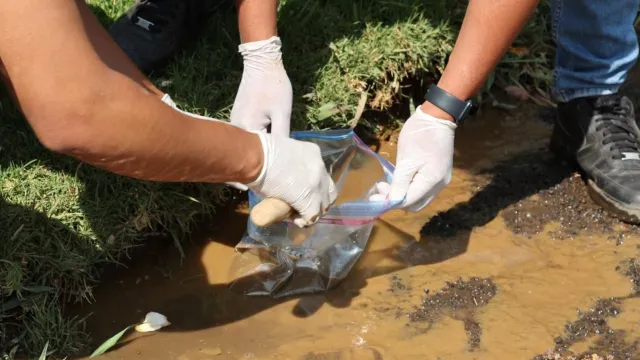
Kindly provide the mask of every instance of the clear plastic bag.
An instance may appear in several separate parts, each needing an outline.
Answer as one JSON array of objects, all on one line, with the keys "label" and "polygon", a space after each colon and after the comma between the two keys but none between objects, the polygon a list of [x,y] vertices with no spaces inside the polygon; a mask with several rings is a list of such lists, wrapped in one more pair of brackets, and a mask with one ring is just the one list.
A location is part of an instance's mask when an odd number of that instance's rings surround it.
[{"label": "clear plastic bag", "polygon": [[[233,280],[230,285],[231,290],[248,295],[268,295],[275,298],[325,291],[334,287],[345,278],[364,250],[376,219],[398,205],[381,197],[379,201],[371,201],[381,186],[388,186],[391,182],[394,166],[365,145],[352,130],[329,130],[325,131],[314,131],[292,132],[292,138],[316,143],[320,147],[325,164],[338,189],[338,200],[323,217],[313,227],[302,229],[287,221],[267,227],[258,227],[249,219],[246,233],[240,243],[236,246],[237,254],[231,273]],[[249,192],[250,209],[263,199],[257,194]]]}]

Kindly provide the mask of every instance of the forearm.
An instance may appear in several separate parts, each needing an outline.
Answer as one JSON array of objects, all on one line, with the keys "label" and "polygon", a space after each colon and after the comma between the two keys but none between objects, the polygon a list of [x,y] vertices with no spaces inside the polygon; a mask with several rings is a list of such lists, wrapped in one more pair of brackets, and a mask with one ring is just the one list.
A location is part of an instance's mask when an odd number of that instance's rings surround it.
[{"label": "forearm", "polygon": [[[73,156],[83,161],[116,173],[145,180],[199,182],[235,182],[248,183],[257,178],[262,167],[264,153],[259,137],[228,124],[191,118],[163,103],[159,98],[159,93],[118,48],[99,25],[82,0],[42,0],[0,1],[0,54],[5,80],[14,91],[14,98],[41,142],[51,150]],[[24,22],[25,17],[31,19],[29,23]]]},{"label": "forearm", "polygon": [[277,35],[277,10],[278,0],[236,0],[236,5],[238,9],[238,17],[239,29],[242,43],[264,40]]},{"label": "forearm", "polygon": [[85,108],[86,117],[70,117],[66,124],[62,124],[64,134],[48,134],[49,138],[62,143],[50,147],[85,162],[115,173],[145,180],[172,182],[232,182],[249,183],[257,178],[262,167],[263,157],[261,143],[257,135],[245,131],[226,123],[196,119],[185,115],[164,104],[153,94],[141,90],[138,85],[116,74],[105,85],[105,89],[119,89],[115,91],[105,91],[97,106]]},{"label": "forearm", "polygon": [[[539,0],[470,0],[459,35],[445,70],[438,83],[439,87],[461,99],[468,99],[477,93],[523,27],[537,6]],[[423,110],[434,116],[441,118],[451,119],[450,115],[437,108],[428,102],[424,102]]]}]

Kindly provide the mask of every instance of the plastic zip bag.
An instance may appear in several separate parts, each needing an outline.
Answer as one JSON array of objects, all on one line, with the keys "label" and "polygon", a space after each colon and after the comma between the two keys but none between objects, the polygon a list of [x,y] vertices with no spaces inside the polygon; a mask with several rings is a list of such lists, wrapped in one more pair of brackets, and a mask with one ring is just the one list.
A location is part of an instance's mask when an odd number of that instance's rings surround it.
[{"label": "plastic zip bag", "polygon": [[[391,183],[394,166],[365,145],[352,130],[294,131],[290,137],[300,140],[313,142],[319,145],[325,165],[336,184],[338,195],[336,202],[314,226],[302,229],[287,221],[265,227],[259,227],[249,219],[246,233],[236,248],[238,253],[231,271],[232,281],[229,287],[234,291],[253,296],[268,295],[275,298],[326,291],[334,287],[343,280],[360,257],[366,246],[376,218],[400,204],[391,202],[384,197],[379,197],[377,201],[372,201],[383,186]],[[249,191],[249,204],[251,209],[263,199],[258,195]],[[340,173],[333,173],[339,167]]]}]

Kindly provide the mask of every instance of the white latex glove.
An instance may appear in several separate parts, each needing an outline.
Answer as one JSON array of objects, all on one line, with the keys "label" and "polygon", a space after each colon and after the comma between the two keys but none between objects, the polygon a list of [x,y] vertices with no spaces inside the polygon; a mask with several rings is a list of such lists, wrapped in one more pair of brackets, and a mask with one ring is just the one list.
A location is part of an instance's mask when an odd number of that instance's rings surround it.
[{"label": "white latex glove", "polygon": [[294,219],[294,223],[300,227],[311,226],[324,214],[337,198],[337,192],[334,183],[326,170],[319,147],[315,144],[291,139],[289,137],[255,131],[259,135],[262,142],[264,154],[264,166],[257,180],[246,186],[250,189],[267,197],[278,198],[286,202],[297,211],[299,217]]},{"label": "white latex glove", "polygon": [[421,111],[419,106],[413,115],[406,121],[399,135],[396,167],[391,187],[390,197],[393,201],[405,199],[401,207],[409,211],[417,212],[426,207],[451,180],[452,172],[455,130],[457,126],[451,121],[436,118]]},{"label": "white latex glove", "polygon": [[[326,170],[319,147],[313,143],[295,140],[288,137],[276,134],[268,134],[263,131],[251,131],[259,135],[263,147],[264,159],[264,165],[258,178],[252,184],[226,183],[240,189],[250,189],[266,197],[278,198],[288,203],[300,215],[293,220],[297,226],[302,227],[313,225],[337,199],[337,191],[334,183]],[[165,94],[161,100],[176,110],[188,116],[209,121],[222,121],[215,119],[190,113],[179,109],[169,95]]]},{"label": "white latex glove", "polygon": [[275,36],[266,40],[242,44],[239,47],[239,51],[242,55],[244,60],[244,69],[242,79],[234,103],[230,117],[232,123],[248,130],[263,131],[271,124],[271,133],[282,136],[289,136],[290,130],[290,120],[292,104],[292,85],[282,63],[281,43],[280,38]]}]

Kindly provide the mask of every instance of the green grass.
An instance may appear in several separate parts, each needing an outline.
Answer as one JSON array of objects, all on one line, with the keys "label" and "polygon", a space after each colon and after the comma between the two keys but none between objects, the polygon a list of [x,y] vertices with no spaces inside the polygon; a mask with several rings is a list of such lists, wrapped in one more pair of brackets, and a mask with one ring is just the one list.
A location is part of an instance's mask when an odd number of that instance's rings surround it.
[{"label": "green grass", "polygon": [[[0,355],[18,346],[18,352],[37,357],[48,341],[48,350],[55,357],[78,353],[88,341],[81,319],[64,317],[64,309],[69,303],[91,300],[93,287],[97,285],[103,265],[120,261],[151,235],[162,234],[173,237],[178,243],[187,236],[200,216],[213,213],[217,204],[225,200],[223,187],[218,186],[163,184],[137,181],[107,173],[49,152],[40,145],[27,125],[5,95],[1,94],[0,103]],[[381,120],[400,119],[407,111],[413,89],[409,85],[425,87],[419,79],[436,79],[443,69],[464,12],[465,2],[449,0],[281,0],[279,18],[285,64],[295,91],[293,115],[294,128],[322,128],[351,126],[357,122],[363,128],[375,132]],[[234,10],[230,7],[213,18],[205,34],[178,55],[162,74],[152,75],[153,80],[186,110],[227,120],[242,72],[242,61],[236,50],[239,40]],[[545,3],[520,37],[516,45],[527,47],[528,55],[508,55],[495,74],[495,83],[500,85],[519,84],[546,93],[550,82],[549,60],[551,53],[548,23],[548,8]],[[131,0],[89,0],[89,4],[105,26],[127,8]],[[358,108],[365,104],[364,116]]]}]

